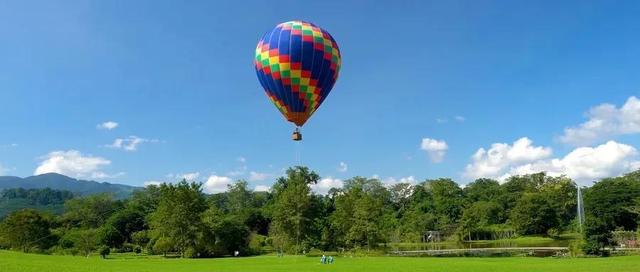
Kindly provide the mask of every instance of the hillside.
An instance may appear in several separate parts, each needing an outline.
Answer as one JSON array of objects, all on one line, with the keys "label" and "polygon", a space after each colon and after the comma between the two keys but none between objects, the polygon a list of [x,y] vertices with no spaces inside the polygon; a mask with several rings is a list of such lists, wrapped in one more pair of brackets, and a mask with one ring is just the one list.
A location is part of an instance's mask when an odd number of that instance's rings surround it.
[{"label": "hillside", "polygon": [[74,197],[73,193],[69,191],[54,190],[49,188],[41,189],[30,189],[17,188],[13,189],[5,189],[0,192],[0,219],[12,212],[17,210],[26,209],[33,209],[47,212],[53,214],[61,214],[64,210],[64,202]]},{"label": "hillside", "polygon": [[63,190],[72,192],[78,195],[86,195],[100,193],[111,193],[115,197],[120,199],[128,197],[133,191],[140,188],[133,186],[103,182],[90,181],[86,180],[80,180],[59,174],[52,173],[45,174],[23,178],[11,176],[0,176],[0,191],[4,189],[20,188],[31,189],[50,188],[56,190]]}]

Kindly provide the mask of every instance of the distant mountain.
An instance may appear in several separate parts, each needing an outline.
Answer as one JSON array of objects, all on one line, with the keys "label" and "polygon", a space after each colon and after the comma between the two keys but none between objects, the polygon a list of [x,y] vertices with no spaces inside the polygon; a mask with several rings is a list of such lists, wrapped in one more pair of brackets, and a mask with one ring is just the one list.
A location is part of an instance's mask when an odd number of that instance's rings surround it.
[{"label": "distant mountain", "polygon": [[56,173],[49,173],[45,174],[23,178],[11,176],[0,176],[0,191],[4,189],[21,188],[27,189],[50,188],[56,190],[63,190],[70,191],[79,195],[86,195],[100,193],[110,193],[114,195],[114,197],[119,199],[126,198],[134,191],[142,188],[133,186],[103,182],[102,183],[94,181],[80,180]]}]

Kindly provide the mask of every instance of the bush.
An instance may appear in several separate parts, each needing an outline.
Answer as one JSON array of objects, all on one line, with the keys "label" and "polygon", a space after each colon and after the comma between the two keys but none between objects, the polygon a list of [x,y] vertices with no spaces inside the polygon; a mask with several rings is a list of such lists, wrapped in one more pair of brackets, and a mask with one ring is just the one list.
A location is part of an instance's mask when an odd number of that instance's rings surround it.
[{"label": "bush", "polygon": [[188,247],[184,252],[182,257],[187,258],[196,258],[200,255],[196,249],[192,247]]},{"label": "bush", "polygon": [[552,238],[556,239],[560,237],[561,231],[557,228],[551,228],[547,230],[547,236],[551,237]]},{"label": "bush", "polygon": [[133,253],[139,254],[137,255],[141,254],[142,250],[142,247],[140,246],[135,246],[133,251],[135,252]]},{"label": "bush", "polygon": [[173,247],[169,239],[163,237],[158,239],[153,247],[153,251],[156,253],[162,253],[164,257],[172,248]]},{"label": "bush", "polygon": [[105,259],[106,259],[106,258],[110,253],[110,248],[107,246],[101,246],[99,249],[99,253],[102,258]]},{"label": "bush", "polygon": [[582,248],[584,253],[588,255],[600,256],[604,257],[608,257],[610,254],[608,250],[605,250],[605,244],[601,242],[597,239],[589,238]]},{"label": "bush", "polygon": [[585,244],[584,240],[580,239],[578,240],[576,240],[569,243],[569,248],[568,246],[570,256],[573,257],[575,257],[583,255],[584,253],[583,248],[584,250]]},{"label": "bush", "polygon": [[148,232],[145,230],[141,231],[140,231],[132,233],[131,238],[133,243],[140,246],[143,246],[149,243],[150,240],[148,236]]},{"label": "bush", "polygon": [[248,247],[249,247],[250,254],[260,254],[265,246],[266,246],[266,241],[267,237],[256,233],[252,232],[249,238],[249,243]]}]

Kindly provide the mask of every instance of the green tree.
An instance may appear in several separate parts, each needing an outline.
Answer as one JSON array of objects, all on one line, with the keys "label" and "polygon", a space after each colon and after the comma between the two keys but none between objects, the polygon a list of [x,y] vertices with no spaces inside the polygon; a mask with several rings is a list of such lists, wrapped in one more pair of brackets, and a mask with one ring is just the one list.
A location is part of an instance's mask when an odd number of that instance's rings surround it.
[{"label": "green tree", "polygon": [[173,249],[173,245],[171,239],[163,237],[160,237],[160,238],[156,240],[154,245],[153,247],[153,251],[157,253],[162,253],[166,258],[167,253],[168,253]]},{"label": "green tree", "polygon": [[501,206],[495,202],[485,201],[479,201],[472,204],[464,210],[462,217],[459,224],[458,231],[461,237],[468,235],[480,233],[483,237],[483,239],[487,239],[484,234],[488,232],[489,227],[496,224],[500,224],[502,221],[503,210]]},{"label": "green tree", "polygon": [[636,199],[640,197],[640,171],[636,171],[619,177],[613,178],[606,178],[595,184],[590,188],[586,190],[584,195],[585,211],[585,220],[584,233],[587,244],[585,248],[585,253],[600,254],[605,247],[613,245],[613,241],[611,232],[616,229],[635,230],[638,226],[639,215],[633,211],[636,204]]},{"label": "green tree", "polygon": [[560,223],[558,215],[552,204],[543,194],[537,193],[527,193],[518,200],[516,205],[511,212],[509,220],[518,233],[523,235],[538,234],[546,235],[549,229],[559,227]]},{"label": "green tree", "polygon": [[572,221],[576,218],[577,212],[577,186],[572,180],[564,176],[556,177],[552,177],[546,176],[544,183],[540,187],[540,192],[546,196],[558,215],[561,227],[565,228],[570,225]]},{"label": "green tree", "polygon": [[123,207],[122,202],[113,200],[112,196],[107,194],[100,194],[98,195],[93,195],[81,198],[75,198],[70,200],[65,203],[65,212],[62,217],[63,222],[64,221],[68,228],[78,227],[85,228],[98,228],[102,226],[112,214]]},{"label": "green tree", "polygon": [[480,178],[466,185],[463,190],[465,202],[469,204],[474,203],[480,201],[498,201],[504,194],[504,189],[500,185],[498,181],[491,179]]},{"label": "green tree", "polygon": [[390,203],[390,197],[389,193],[383,185],[376,179],[369,179],[361,177],[356,177],[345,181],[343,192],[337,195],[335,202],[336,209],[332,217],[332,223],[338,231],[339,235],[345,241],[347,246],[352,247],[366,246],[370,248],[380,242],[384,236],[383,230],[385,204]]},{"label": "green tree", "polygon": [[201,184],[193,183],[189,183],[185,180],[175,184],[164,184],[160,185],[160,199],[157,209],[152,213],[150,225],[155,237],[163,237],[170,240],[170,244],[183,256],[187,249],[199,247],[199,240],[204,230],[204,225],[202,221],[202,216],[207,207],[205,199],[201,189]]},{"label": "green tree", "polygon": [[439,219],[438,223],[440,227],[451,225],[456,223],[462,214],[463,193],[461,188],[453,180],[441,178],[443,179],[430,180],[426,182],[424,186],[431,192],[433,199],[434,210]]},{"label": "green tree", "polygon": [[27,209],[12,212],[4,219],[0,225],[0,240],[7,244],[11,248],[19,249],[25,252],[32,248],[43,250],[48,248],[55,243],[55,237],[53,237],[50,231],[51,223],[51,217],[35,210]]},{"label": "green tree", "polygon": [[106,259],[107,257],[110,253],[110,248],[107,246],[101,246],[98,251],[101,257],[101,258]]},{"label": "green tree", "polygon": [[272,236],[278,237],[274,240],[284,248],[292,251],[298,253],[302,251],[302,244],[308,236],[311,228],[313,219],[311,212],[311,191],[309,186],[318,182],[319,176],[314,172],[305,167],[298,166],[287,170],[286,177],[279,178],[272,188],[274,195],[274,202],[271,208],[272,222],[270,231]]},{"label": "green tree", "polygon": [[248,253],[248,248],[250,233],[248,228],[241,222],[236,219],[231,218],[227,218],[222,220],[214,226],[213,231],[215,235],[215,240],[216,248],[221,250],[223,254],[231,255],[236,250],[244,255]]},{"label": "green tree", "polygon": [[119,248],[126,242],[132,242],[131,235],[135,232],[140,231],[145,229],[145,222],[144,215],[139,211],[132,208],[125,208],[114,213],[101,228],[101,243],[113,248]]},{"label": "green tree", "polygon": [[98,233],[97,229],[77,229],[69,232],[68,236],[69,236],[72,241],[75,248],[82,252],[84,256],[89,257],[90,253],[95,250],[98,243]]}]

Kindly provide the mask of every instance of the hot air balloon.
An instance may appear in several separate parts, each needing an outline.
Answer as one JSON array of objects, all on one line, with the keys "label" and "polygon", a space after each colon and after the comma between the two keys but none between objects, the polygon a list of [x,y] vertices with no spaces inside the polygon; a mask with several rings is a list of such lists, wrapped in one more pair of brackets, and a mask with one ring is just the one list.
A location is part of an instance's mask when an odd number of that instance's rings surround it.
[{"label": "hot air balloon", "polygon": [[320,106],[329,94],[337,79],[341,64],[341,55],[337,44],[333,38],[328,32],[309,22],[297,21],[289,21],[277,25],[273,30],[266,33],[258,43],[255,56],[255,67],[258,78],[267,95],[272,102],[288,121],[297,125],[291,139],[298,141],[303,139],[299,130]]}]

